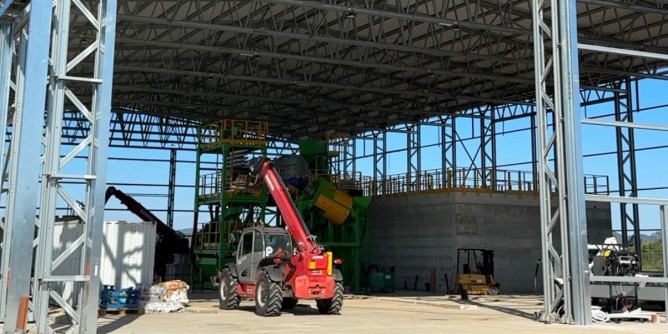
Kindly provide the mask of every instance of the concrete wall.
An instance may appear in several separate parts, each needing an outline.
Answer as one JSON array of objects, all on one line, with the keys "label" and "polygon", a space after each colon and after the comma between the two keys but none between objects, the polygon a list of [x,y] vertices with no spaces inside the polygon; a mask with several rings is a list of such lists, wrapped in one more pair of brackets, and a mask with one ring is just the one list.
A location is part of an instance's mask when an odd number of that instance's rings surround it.
[{"label": "concrete wall", "polygon": [[[500,194],[452,193],[400,195],[375,199],[371,208],[371,251],[372,263],[386,268],[395,266],[397,287],[403,290],[405,282],[410,291],[415,285],[415,276],[419,274],[417,290],[425,290],[424,283],[429,282],[431,268],[436,268],[437,290],[445,293],[446,287],[444,274],[448,274],[450,290],[453,288],[457,252],[457,248],[487,248],[495,251],[495,272],[503,293],[533,293],[536,264],[541,255],[540,240],[539,207],[537,197]],[[611,234],[611,216],[609,203],[588,203],[587,208],[589,237],[599,242]],[[540,271],[536,284],[538,293],[543,290]]]}]

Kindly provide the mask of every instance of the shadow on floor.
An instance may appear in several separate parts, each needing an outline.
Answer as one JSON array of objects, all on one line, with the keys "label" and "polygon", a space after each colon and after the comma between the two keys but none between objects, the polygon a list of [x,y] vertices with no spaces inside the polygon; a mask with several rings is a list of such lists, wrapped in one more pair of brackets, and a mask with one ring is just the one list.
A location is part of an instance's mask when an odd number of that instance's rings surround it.
[{"label": "shadow on floor", "polygon": [[[302,304],[298,304],[292,309],[282,309],[280,313],[284,313],[291,314],[297,316],[308,316],[321,315],[318,310],[318,309],[313,307],[309,305]],[[255,306],[244,306],[239,306],[239,310],[242,311],[253,313],[255,312]]]},{"label": "shadow on floor", "polygon": [[459,300],[452,300],[453,302],[464,305],[472,305],[477,307],[490,309],[496,311],[515,316],[531,320],[536,320],[533,314],[519,310],[514,308],[499,306],[488,305],[470,300]]},{"label": "shadow on floor", "polygon": [[[142,315],[134,314],[127,314],[113,319],[109,319],[110,322],[102,324],[98,329],[97,333],[102,334],[110,333],[123,327],[131,323],[140,317]],[[106,321],[109,318],[105,318]]]}]

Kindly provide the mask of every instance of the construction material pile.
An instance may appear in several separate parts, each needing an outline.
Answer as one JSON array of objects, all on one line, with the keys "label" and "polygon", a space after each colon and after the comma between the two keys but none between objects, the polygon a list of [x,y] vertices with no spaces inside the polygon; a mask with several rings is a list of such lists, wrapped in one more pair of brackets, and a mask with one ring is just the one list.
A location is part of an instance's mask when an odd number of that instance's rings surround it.
[{"label": "construction material pile", "polygon": [[142,301],[144,309],[146,313],[165,313],[182,312],[189,303],[189,300],[187,294],[189,287],[185,282],[178,280],[163,282],[152,286],[147,294],[149,298],[147,301]]}]

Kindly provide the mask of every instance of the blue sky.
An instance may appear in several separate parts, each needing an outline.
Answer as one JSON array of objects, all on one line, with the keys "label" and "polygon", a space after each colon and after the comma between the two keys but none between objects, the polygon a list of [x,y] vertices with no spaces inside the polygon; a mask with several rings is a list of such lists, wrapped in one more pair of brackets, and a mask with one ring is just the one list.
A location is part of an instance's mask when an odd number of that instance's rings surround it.
[{"label": "blue sky", "polygon": [[[167,197],[144,196],[150,194],[166,194],[169,170],[167,162],[133,162],[113,160],[109,161],[108,182],[113,183],[146,183],[164,185],[159,187],[117,186],[128,194],[137,194],[136,199],[155,212],[160,217],[165,219],[166,211]],[[668,174],[664,172],[668,165],[668,148],[636,152],[639,188],[668,187]],[[531,157],[531,139],[528,130],[497,136],[497,160],[499,165],[512,164],[529,161]],[[614,128],[589,125],[583,125],[583,155],[587,155],[612,151],[616,148]],[[655,80],[641,80],[640,85],[640,109],[668,104],[667,83]],[[617,162],[615,154],[584,158],[584,173],[589,174],[610,175],[610,189],[617,190]],[[110,148],[109,157],[169,159],[169,150]],[[668,132],[635,130],[636,148],[641,148],[668,144]],[[654,109],[634,114],[635,122],[668,125],[668,115],[665,108]],[[180,187],[176,189],[175,210],[192,210],[194,201],[194,188]],[[195,163],[182,162],[177,165],[176,185],[192,185],[195,177]],[[422,150],[422,170],[441,168],[440,148],[436,146]],[[406,151],[388,154],[388,174],[406,173]],[[659,228],[658,207],[641,207],[641,228],[646,229]],[[529,127],[529,118],[502,122],[497,125],[497,133]],[[439,141],[439,129],[425,125],[422,129],[422,145],[428,145]],[[605,103],[580,110],[590,116],[613,112],[613,103]],[[179,212],[174,215],[176,229],[192,227],[192,214],[188,212]],[[400,149],[406,146],[405,134],[388,134],[388,150]],[[138,220],[130,212],[106,210],[105,218],[109,220]],[[471,128],[470,119],[461,119],[457,125],[460,136],[464,138],[470,136]],[[358,160],[357,167],[366,175],[372,175],[372,158]],[[640,196],[668,198],[668,190],[640,191]],[[372,142],[367,140],[366,144],[359,143],[358,154],[370,154],[374,151]],[[178,159],[193,161],[196,153],[189,151],[178,151]],[[458,166],[468,165],[463,148],[458,148]],[[467,141],[468,150],[475,153],[479,140]],[[513,170],[530,170],[530,165],[526,164],[506,168]],[[116,199],[111,199],[107,208],[123,208]],[[618,205],[613,205],[613,220],[618,221]]]}]

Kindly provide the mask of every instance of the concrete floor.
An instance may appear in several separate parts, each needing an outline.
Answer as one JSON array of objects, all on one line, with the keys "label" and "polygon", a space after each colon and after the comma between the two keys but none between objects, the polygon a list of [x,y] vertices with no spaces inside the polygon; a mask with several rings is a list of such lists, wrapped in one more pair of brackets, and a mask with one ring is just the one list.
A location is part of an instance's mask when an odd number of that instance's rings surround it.
[{"label": "concrete floor", "polygon": [[407,296],[399,294],[385,295],[381,297],[354,297],[345,301],[343,314],[336,316],[320,315],[312,302],[303,302],[291,312],[284,312],[280,318],[262,318],[254,315],[252,302],[243,302],[240,311],[218,311],[215,295],[196,294],[191,296],[192,304],[185,313],[132,315],[119,316],[109,315],[100,318],[100,333],[203,333],[214,332],[237,333],[382,333],[386,334],[463,332],[472,333],[612,333],[668,333],[668,324],[659,324],[628,322],[617,324],[610,323],[585,327],[539,323],[532,319],[532,313],[542,308],[539,296],[501,296],[475,299],[465,305],[454,297]]}]

